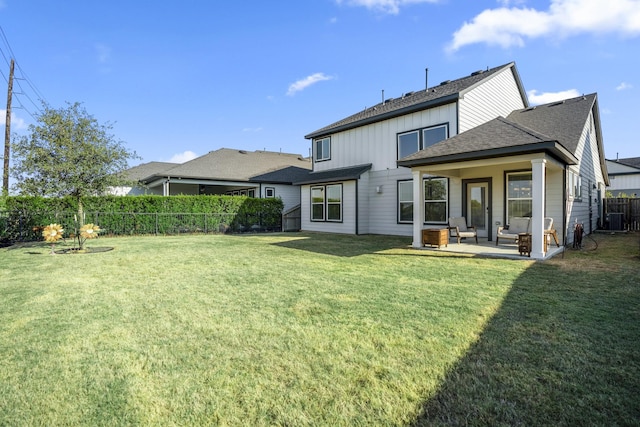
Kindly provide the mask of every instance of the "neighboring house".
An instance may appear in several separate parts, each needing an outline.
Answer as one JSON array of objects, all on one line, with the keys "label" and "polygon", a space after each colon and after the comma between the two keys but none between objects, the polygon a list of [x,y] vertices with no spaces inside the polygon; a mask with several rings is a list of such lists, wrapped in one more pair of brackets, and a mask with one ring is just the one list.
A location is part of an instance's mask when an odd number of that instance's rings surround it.
[{"label": "neighboring house", "polygon": [[596,94],[542,106],[530,107],[514,62],[503,66],[476,72],[458,80],[442,82],[439,86],[405,94],[401,98],[388,100],[305,136],[313,142],[313,171],[304,179],[297,182],[301,187],[302,229],[355,234],[385,234],[413,236],[413,247],[422,247],[421,232],[425,227],[445,228],[449,217],[463,216],[478,227],[478,234],[492,240],[498,225],[507,223],[512,216],[530,216],[532,225],[532,258],[544,258],[543,239],[544,217],[552,217],[561,240],[565,238],[575,218],[584,223],[587,233],[594,229],[601,215],[601,202],[607,182]]},{"label": "neighboring house", "polygon": [[[157,161],[128,170],[130,178],[139,180],[140,186],[136,194],[177,195],[241,195],[260,198],[277,197],[282,199],[285,205],[285,210],[300,203],[299,188],[291,185],[286,176],[302,171],[308,173],[311,167],[310,161],[297,154],[263,151],[250,151],[222,148],[182,164],[169,164],[163,169]],[[274,182],[267,181],[265,177],[273,176]]]},{"label": "neighboring house", "polygon": [[128,169],[124,173],[126,180],[131,182],[131,186],[122,186],[113,188],[108,192],[111,194],[120,196],[129,195],[137,195],[150,194],[150,192],[143,186],[139,184],[142,179],[151,175],[170,169],[179,165],[178,163],[160,162],[147,162]]},{"label": "neighboring house", "polygon": [[625,195],[629,197],[640,197],[640,157],[629,158],[606,161],[610,185],[607,189],[614,197]]}]

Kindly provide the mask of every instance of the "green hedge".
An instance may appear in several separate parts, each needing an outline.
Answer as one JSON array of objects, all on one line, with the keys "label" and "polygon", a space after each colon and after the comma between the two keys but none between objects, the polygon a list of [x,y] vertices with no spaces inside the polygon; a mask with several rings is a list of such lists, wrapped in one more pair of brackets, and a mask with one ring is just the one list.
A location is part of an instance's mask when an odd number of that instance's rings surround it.
[{"label": "green hedge", "polygon": [[[125,234],[171,234],[189,232],[226,232],[271,231],[280,229],[283,202],[279,199],[262,199],[239,196],[103,196],[82,198],[86,223],[96,223],[108,234],[120,235]],[[5,212],[0,212],[0,237],[13,240],[32,240],[40,238],[38,227],[54,222],[59,223],[69,232],[75,228],[75,216],[78,211],[77,200],[71,197],[59,198],[25,197],[5,197],[2,204]]]}]

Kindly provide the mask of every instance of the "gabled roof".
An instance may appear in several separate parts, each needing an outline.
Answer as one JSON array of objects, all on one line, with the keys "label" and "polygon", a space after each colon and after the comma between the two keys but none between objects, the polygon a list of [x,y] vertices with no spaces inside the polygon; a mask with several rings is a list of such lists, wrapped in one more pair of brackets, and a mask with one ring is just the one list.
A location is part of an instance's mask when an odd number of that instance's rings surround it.
[{"label": "gabled roof", "polygon": [[640,174],[640,158],[632,158],[628,159],[606,160],[607,165],[607,169],[609,176],[636,175]]},{"label": "gabled roof", "polygon": [[490,69],[477,71],[468,76],[455,80],[442,82],[440,85],[414,92],[409,92],[397,99],[388,99],[360,112],[306,135],[305,138],[311,139],[329,135],[329,134],[347,130],[399,116],[450,103],[456,101],[466,93],[505,69],[511,69],[520,91],[524,105],[529,105],[514,62],[512,62],[501,66]]},{"label": "gabled roof", "polygon": [[222,148],[164,171],[147,176],[142,180],[147,182],[163,177],[209,180],[234,181],[249,181],[251,177],[291,166],[310,169],[311,165],[310,161],[297,154],[262,151],[250,151]]},{"label": "gabled roof", "polygon": [[514,111],[507,116],[507,119],[526,127],[550,136],[557,140],[573,153],[575,153],[583,131],[586,121],[596,102],[596,93],[574,98],[523,109]]},{"label": "gabled roof", "polygon": [[555,139],[522,126],[502,117],[499,117],[453,137],[440,142],[404,158],[398,161],[398,165],[408,167],[440,164],[500,157],[544,151],[549,153],[569,164],[576,164],[578,159]]},{"label": "gabled roof", "polygon": [[297,181],[305,179],[311,171],[307,168],[303,168],[292,166],[259,175],[250,178],[250,182],[265,183],[271,183],[292,184]]},{"label": "gabled roof", "polygon": [[363,173],[371,169],[372,164],[368,164],[358,165],[357,166],[333,169],[322,171],[309,172],[306,177],[304,177],[297,181],[293,182],[294,185],[300,185],[318,183],[322,183],[353,180],[357,180]]},{"label": "gabled roof", "polygon": [[161,162],[148,162],[135,166],[124,171],[124,176],[129,180],[134,181],[138,181],[151,175],[163,172],[167,170],[177,166],[179,163]]}]

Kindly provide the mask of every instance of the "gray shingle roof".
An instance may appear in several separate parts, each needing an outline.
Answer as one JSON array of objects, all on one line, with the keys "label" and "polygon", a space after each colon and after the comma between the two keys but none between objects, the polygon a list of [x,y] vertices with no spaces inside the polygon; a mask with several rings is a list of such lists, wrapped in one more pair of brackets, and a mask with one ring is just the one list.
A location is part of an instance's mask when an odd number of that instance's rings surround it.
[{"label": "gray shingle roof", "polygon": [[311,171],[307,168],[303,168],[292,166],[259,175],[250,178],[250,182],[267,183],[274,183],[291,184],[297,181],[305,179]]},{"label": "gray shingle roof", "polygon": [[[477,71],[468,76],[454,80],[444,82],[436,86],[414,92],[409,92],[397,99],[388,99],[373,106],[309,134],[304,138],[311,139],[354,128],[421,110],[455,101],[462,95],[497,73],[507,68],[512,68],[515,77],[521,89],[520,79],[514,63],[512,62],[501,66],[482,71]],[[528,105],[526,94],[521,92],[524,104]]]},{"label": "gray shingle roof", "polygon": [[622,159],[610,160],[611,161],[617,162],[624,165],[640,169],[640,157],[636,157],[634,158],[626,158]]},{"label": "gray shingle roof", "polygon": [[[586,122],[597,100],[596,93],[566,100],[513,111],[506,119],[500,117],[420,151],[398,161],[399,166],[410,166],[436,164],[466,160],[487,158],[541,151],[547,151],[568,164],[574,164],[577,160],[575,154]],[[601,142],[601,134],[597,138]]]},{"label": "gray shingle roof", "polygon": [[293,182],[294,185],[298,185],[318,183],[334,182],[352,180],[358,179],[363,173],[371,169],[372,164],[364,164],[351,167],[333,169],[322,171],[317,171],[311,172],[305,177],[297,181]]},{"label": "gray shingle roof", "polygon": [[573,153],[575,153],[579,142],[587,119],[596,101],[596,94],[590,94],[584,96],[546,104],[515,111],[508,115],[507,119],[526,127],[550,136],[558,141]]},{"label": "gray shingle roof", "polygon": [[265,151],[250,151],[222,148],[159,173],[153,174],[144,178],[146,182],[163,177],[174,177],[209,180],[236,181],[249,181],[251,177],[291,166],[310,169],[311,165],[310,161],[297,154],[282,153]]},{"label": "gray shingle roof", "polygon": [[148,162],[135,166],[124,171],[124,176],[129,180],[134,181],[138,181],[151,175],[163,172],[167,170],[177,166],[179,163],[159,162]]}]

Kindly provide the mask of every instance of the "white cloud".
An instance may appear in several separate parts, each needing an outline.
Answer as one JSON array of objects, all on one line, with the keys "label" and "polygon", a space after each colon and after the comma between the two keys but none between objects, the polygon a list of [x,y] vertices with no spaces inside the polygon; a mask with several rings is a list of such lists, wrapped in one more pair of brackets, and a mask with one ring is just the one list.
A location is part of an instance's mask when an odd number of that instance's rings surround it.
[{"label": "white cloud", "polygon": [[[545,36],[566,37],[582,33],[616,33],[625,36],[640,36],[640,0],[609,0],[605,2],[601,0],[552,0],[549,9],[545,11],[537,10],[532,8],[506,7],[485,10],[468,22],[453,34],[453,38],[447,50],[455,51],[466,45],[481,43],[503,47],[523,46],[526,39],[532,39]],[[506,6],[511,2],[501,1]]]},{"label": "white cloud", "polygon": [[633,86],[632,85],[625,82],[623,82],[615,88],[617,89],[615,90],[620,91],[625,90],[633,88]]},{"label": "white cloud", "polygon": [[399,13],[401,7],[412,4],[425,3],[436,3],[440,0],[336,0],[336,4],[340,5],[344,3],[351,6],[361,6],[371,10],[374,10],[389,14],[395,15]]},{"label": "white cloud", "polygon": [[[12,111],[11,116],[11,131],[17,131],[27,129],[27,125],[24,119],[17,117]],[[7,110],[3,108],[0,112],[0,126],[6,126],[6,114]]]},{"label": "white cloud", "polygon": [[332,80],[334,78],[323,73],[316,73],[311,75],[297,81],[291,84],[288,89],[287,94],[288,96],[292,96],[296,93],[303,90],[312,85],[322,81]]},{"label": "white cloud", "polygon": [[198,157],[199,156],[195,153],[191,151],[188,150],[181,153],[175,154],[174,154],[169,161],[169,162],[176,163],[184,163],[188,161],[192,160]]},{"label": "white cloud", "polygon": [[539,105],[567,99],[579,97],[580,93],[575,89],[570,89],[565,91],[553,92],[546,92],[540,93],[536,90],[530,90],[528,93],[528,97],[530,104],[535,105]]},{"label": "white cloud", "polygon": [[261,127],[257,127],[255,128],[243,128],[242,131],[244,132],[248,132],[255,133],[260,132],[264,129]]}]

